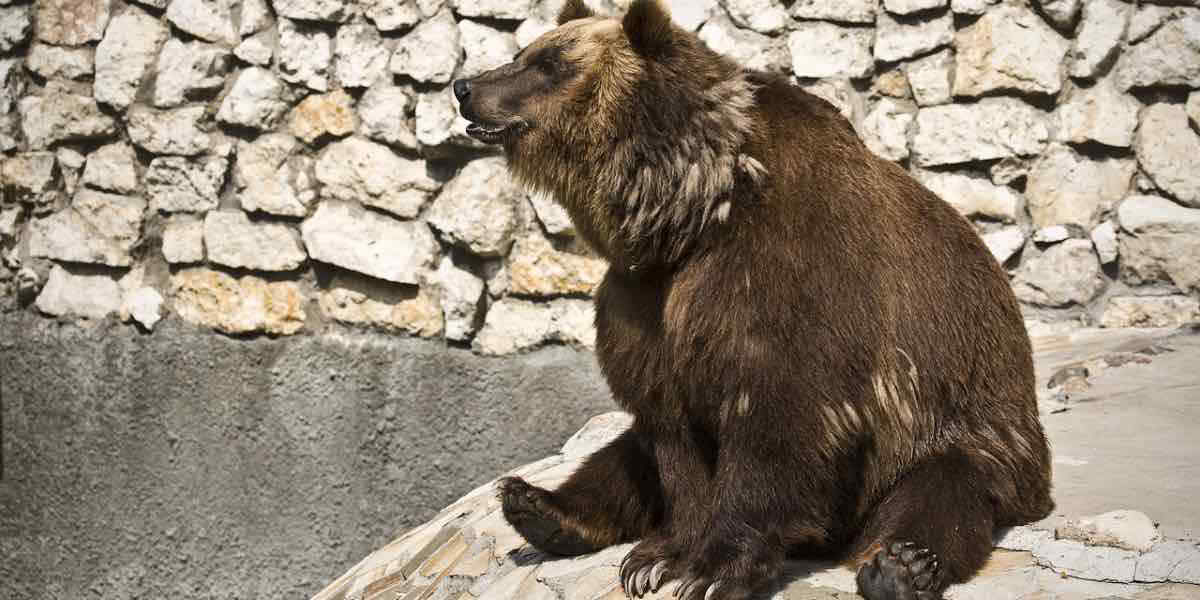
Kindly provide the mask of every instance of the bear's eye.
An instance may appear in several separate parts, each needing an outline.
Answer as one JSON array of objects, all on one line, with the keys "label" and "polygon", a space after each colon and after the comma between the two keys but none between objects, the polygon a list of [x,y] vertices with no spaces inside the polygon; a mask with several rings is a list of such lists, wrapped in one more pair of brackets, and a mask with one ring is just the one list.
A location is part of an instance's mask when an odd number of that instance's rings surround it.
[{"label": "bear's eye", "polygon": [[557,57],[550,53],[545,53],[538,57],[536,61],[536,67],[545,74],[552,74],[557,70],[558,66]]}]

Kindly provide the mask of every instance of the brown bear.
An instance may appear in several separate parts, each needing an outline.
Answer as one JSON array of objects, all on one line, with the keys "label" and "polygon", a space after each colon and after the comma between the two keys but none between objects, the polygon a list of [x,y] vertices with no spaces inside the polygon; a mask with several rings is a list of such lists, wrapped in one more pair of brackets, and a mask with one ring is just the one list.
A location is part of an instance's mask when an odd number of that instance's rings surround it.
[{"label": "brown bear", "polygon": [[619,575],[627,595],[639,597],[676,578],[683,600],[746,599],[777,587],[786,556],[834,556],[856,566],[859,593],[870,600],[938,599],[948,584],[966,580],[986,562],[996,528],[1038,520],[1051,512],[1049,452],[1037,414],[1030,344],[1005,274],[966,220],[897,165],[873,156],[832,106],[794,86],[783,76],[747,70],[707,48],[694,34],[676,27],[659,1],[635,0],[623,18],[600,18],[575,0],[563,7],[558,26],[522,50],[511,63],[452,86],[472,137],[502,146],[515,177],[561,202],[588,243],[611,264],[596,297],[597,358],[617,403],[636,418],[630,430],[591,457],[556,491],[535,487],[518,478],[503,479],[499,491],[506,518],[531,544],[549,554],[572,555],[638,539]]}]

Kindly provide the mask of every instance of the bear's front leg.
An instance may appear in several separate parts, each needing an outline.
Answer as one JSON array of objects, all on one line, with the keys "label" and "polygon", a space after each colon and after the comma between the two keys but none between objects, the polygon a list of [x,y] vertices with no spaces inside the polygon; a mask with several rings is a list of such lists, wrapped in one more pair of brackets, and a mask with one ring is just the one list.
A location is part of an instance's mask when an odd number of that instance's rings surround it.
[{"label": "bear's front leg", "polygon": [[505,478],[499,482],[498,491],[505,519],[533,546],[547,553],[558,555],[577,555],[646,536],[661,520],[662,509],[661,492],[653,456],[631,429],[591,456],[554,492],[532,485],[519,478]]}]

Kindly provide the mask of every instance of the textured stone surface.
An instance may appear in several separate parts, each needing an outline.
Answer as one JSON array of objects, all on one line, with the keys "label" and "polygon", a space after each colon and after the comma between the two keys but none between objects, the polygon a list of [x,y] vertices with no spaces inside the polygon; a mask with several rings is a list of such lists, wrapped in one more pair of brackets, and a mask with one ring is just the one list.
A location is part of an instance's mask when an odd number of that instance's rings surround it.
[{"label": "textured stone surface", "polygon": [[1162,537],[1153,521],[1146,514],[1133,510],[1124,509],[1107,512],[1099,515],[1081,517],[1070,520],[1055,529],[1056,538],[1078,541],[1090,546],[1105,546],[1140,552],[1149,551]]},{"label": "textured stone surface", "polygon": [[234,50],[234,56],[252,65],[263,67],[269,67],[275,52],[275,43],[277,38],[275,30],[273,29],[258,33],[246,38]]},{"label": "textured stone surface", "polygon": [[890,13],[905,15],[922,11],[946,6],[948,0],[882,0],[883,7]]},{"label": "textured stone surface", "polygon": [[39,212],[52,209],[61,197],[59,186],[61,179],[56,157],[52,152],[34,152],[22,153],[0,158],[0,174],[11,195],[11,200],[32,205]]},{"label": "textured stone surface", "polygon": [[1109,299],[1100,316],[1099,322],[1101,326],[1113,328],[1126,327],[1178,327],[1196,321],[1200,321],[1200,300],[1189,296],[1117,296]]},{"label": "textured stone surface", "polygon": [[116,125],[114,119],[100,110],[95,100],[90,97],[74,94],[62,88],[49,87],[39,96],[26,96],[19,99],[18,106],[22,131],[30,147],[34,149],[44,149],[57,142],[62,142],[109,138],[116,133]]},{"label": "textured stone surface", "polygon": [[1082,0],[1035,0],[1049,20],[1056,26],[1062,29],[1067,29],[1073,25],[1080,11]]},{"label": "textured stone surface", "polygon": [[344,87],[369,87],[386,72],[389,58],[389,51],[378,31],[373,26],[362,24],[349,24],[339,28],[335,39],[334,70],[337,82]]},{"label": "textured stone surface", "polygon": [[952,98],[952,80],[955,62],[953,52],[944,50],[934,54],[911,61],[905,63],[903,67],[915,100],[921,106],[931,106],[950,102]]},{"label": "textured stone surface", "polygon": [[101,319],[120,310],[122,299],[121,292],[116,281],[105,275],[74,274],[57,265],[51,269],[47,282],[34,303],[38,310],[49,315],[58,316],[71,316],[95,319]]},{"label": "textured stone surface", "polygon": [[449,82],[462,53],[459,29],[450,11],[442,11],[432,18],[424,21],[410,32],[400,39],[390,60],[389,67],[391,72],[408,76],[418,81],[438,83],[445,83]]},{"label": "textured stone surface", "polygon": [[1114,147],[1127,148],[1132,144],[1141,105],[1136,99],[1120,92],[1107,81],[1102,81],[1089,88],[1079,88],[1072,90],[1065,102],[1059,105],[1056,111],[1057,122],[1056,139],[1078,144],[1096,142]]},{"label": "textured stone surface", "polygon": [[158,57],[155,70],[153,104],[159,107],[170,107],[177,106],[201,93],[211,92],[220,89],[225,81],[225,75],[230,63],[230,51],[218,45],[199,42],[183,42],[177,39],[167,41]]},{"label": "textured stone surface", "polygon": [[1157,186],[1189,206],[1200,207],[1200,169],[1193,168],[1200,154],[1200,136],[1190,129],[1186,112],[1180,105],[1154,104],[1143,110],[1135,144],[1139,164]]},{"label": "textured stone surface", "polygon": [[224,99],[216,116],[220,122],[262,130],[271,128],[289,106],[281,98],[285,85],[269,70],[253,67],[242,71],[236,78],[232,87]]},{"label": "textured stone surface", "polygon": [[95,49],[91,47],[63,47],[33,42],[25,59],[26,65],[30,70],[47,79],[59,78],[72,79],[79,79],[93,74],[95,67]]},{"label": "textured stone surface", "polygon": [[223,272],[200,268],[189,268],[172,275],[170,282],[174,310],[183,319],[194,324],[212,328],[223,333],[236,334],[262,332],[281,335],[293,334],[301,330],[305,324],[304,298],[298,285],[292,282],[269,282],[254,276],[234,277]]},{"label": "textured stone surface", "polygon": [[320,307],[328,315],[339,322],[378,327],[386,330],[404,332],[423,337],[440,336],[443,330],[443,318],[438,299],[430,294],[425,287],[401,286],[353,274],[341,274],[332,281],[328,290],[322,291],[319,298]]},{"label": "textured stone surface", "polygon": [[1046,114],[1018,100],[1006,98],[988,98],[969,105],[951,105],[923,108],[917,115],[916,128],[911,147],[916,165],[927,166],[1036,154],[1041,152],[1049,136]]},{"label": "textured stone surface", "polygon": [[1183,290],[1200,291],[1200,209],[1188,209],[1158,196],[1132,196],[1123,201],[1118,210],[1118,218],[1122,230],[1129,234],[1120,236],[1121,278],[1131,285],[1157,281],[1168,282]]},{"label": "textured stone surface", "polygon": [[425,154],[434,158],[453,156],[455,152],[464,149],[486,150],[490,147],[466,135],[464,130],[469,123],[459,112],[449,90],[442,90],[434,92],[419,94],[415,110],[415,136]]},{"label": "textured stone surface", "polygon": [[541,297],[576,294],[591,294],[599,284],[607,269],[607,263],[599,259],[558,251],[544,237],[526,236],[519,239],[512,249],[508,264],[509,292],[517,295]]},{"label": "textured stone surface", "polygon": [[273,0],[273,4],[278,15],[292,19],[315,21],[340,22],[349,20],[353,14],[354,3],[346,0]]},{"label": "textured stone surface", "polygon": [[139,187],[136,156],[133,147],[123,141],[103,146],[88,155],[81,181],[86,186],[119,193],[134,193]]},{"label": "textured stone surface", "polygon": [[1038,564],[1049,567],[1073,577],[1102,581],[1133,582],[1136,564],[1137,554],[1131,551],[1113,548],[1089,548],[1081,543],[1063,540],[1050,540],[1039,544],[1033,549],[1033,555]]},{"label": "textured stone surface", "polygon": [[418,8],[412,0],[371,0],[364,3],[366,7],[365,14],[381,31],[392,31],[410,26],[420,21],[422,15]]},{"label": "textured stone surface", "polygon": [[[465,56],[457,74],[458,77],[471,77],[510,62],[519,49],[513,34],[496,30],[473,21],[464,19],[458,22],[459,40]],[[435,77],[441,65],[431,65],[425,69],[429,77]],[[450,39],[444,43],[451,43]],[[393,59],[393,72],[395,63]]]},{"label": "textured stone surface", "polygon": [[860,129],[861,137],[871,151],[884,158],[897,161],[907,158],[909,154],[908,143],[908,132],[917,111],[916,107],[910,103],[886,98],[876,104],[875,108],[866,116]]},{"label": "textured stone surface", "polygon": [[316,94],[308,96],[291,111],[288,121],[288,128],[291,134],[311,144],[323,136],[343,137],[353,133],[357,126],[357,116],[355,111],[353,98],[342,89],[325,94]]},{"label": "textured stone surface", "polygon": [[1019,226],[1007,226],[997,230],[983,234],[981,237],[986,246],[997,261],[1003,264],[1024,247],[1027,239],[1026,235]]},{"label": "textured stone surface", "polygon": [[530,349],[550,341],[556,341],[586,346],[594,345],[593,307],[589,301],[562,299],[540,304],[522,300],[506,298],[494,304],[489,308],[484,325],[475,338],[473,348],[482,354],[499,355]]},{"label": "textured stone surface", "polygon": [[1200,129],[1200,91],[1192,91],[1189,95],[1185,108],[1193,127]]},{"label": "textured stone surface", "polygon": [[239,37],[234,25],[234,11],[238,8],[239,0],[171,0],[166,10],[166,18],[179,29],[205,41],[224,44],[231,47],[238,43]]},{"label": "textured stone surface", "polygon": [[242,211],[210,211],[204,219],[204,241],[209,261],[227,267],[266,271],[291,271],[305,263],[306,255],[297,232],[286,224],[253,222]]},{"label": "textured stone surface", "polygon": [[1200,548],[1195,542],[1171,540],[1159,543],[1150,551],[1139,558],[1134,577],[1136,581],[1156,582],[1161,581],[1173,581],[1200,584]]},{"label": "textured stone surface", "polygon": [[154,326],[162,319],[162,306],[164,302],[163,296],[154,288],[146,287],[140,287],[124,295],[119,311],[122,320],[127,322],[131,320],[135,321],[148,330],[153,330]]},{"label": "textured stone surface", "polygon": [[399,216],[409,218],[416,215],[429,197],[440,185],[428,175],[425,161],[402,158],[385,146],[358,137],[354,137],[329,145],[315,163],[316,179],[323,185],[321,193],[324,197],[355,201],[380,208]]},{"label": "textured stone surface", "polygon": [[876,15],[879,11],[879,0],[796,0],[791,7],[791,13],[795,18],[813,20],[825,20],[841,22],[870,24],[875,22]]},{"label": "textured stone surface", "polygon": [[971,25],[958,31],[956,35],[957,58],[954,88],[955,95],[976,96],[996,91],[1011,90],[1036,93],[1055,94],[1060,90],[1063,77],[1063,61],[1070,44],[1040,19],[1033,11],[1018,5],[1005,4],[988,12]]},{"label": "textured stone surface", "polygon": [[380,81],[368,89],[361,98],[357,106],[360,123],[360,132],[368,138],[401,148],[414,150],[419,147],[411,122],[415,107],[412,89],[395,85],[387,81]]},{"label": "textured stone surface", "polygon": [[1014,223],[1021,213],[1022,203],[1020,195],[1007,186],[993,184],[985,178],[946,172],[921,171],[917,173],[919,180],[928,188],[956,209],[959,213],[969,217],[978,217]]},{"label": "textured stone surface", "polygon": [[314,214],[303,223],[302,230],[304,243],[311,258],[381,279],[398,283],[417,284],[421,273],[434,265],[439,246],[425,223],[400,221],[365,209],[355,204],[337,201],[325,201],[320,204]]},{"label": "textured stone surface", "polygon": [[1168,21],[1142,41],[1129,47],[1119,58],[1115,70],[1116,81],[1122,89],[1161,85],[1180,85],[1200,88],[1200,10],[1192,9],[1183,11],[1180,18]]},{"label": "textured stone surface", "polygon": [[1109,264],[1116,260],[1119,254],[1119,248],[1115,226],[1111,220],[1102,223],[1090,231],[1090,237],[1096,250],[1102,264]]},{"label": "textured stone surface", "polygon": [[177,264],[197,263],[204,260],[204,223],[201,219],[185,216],[172,218],[166,223],[162,236],[162,249],[164,257],[168,263]]},{"label": "textured stone surface", "polygon": [[1105,63],[1114,56],[1126,27],[1132,9],[1131,5],[1117,0],[1091,0],[1083,4],[1082,11],[1083,15],[1075,41],[1067,58],[1069,74],[1074,77],[1094,77]]},{"label": "textured stone surface", "polygon": [[46,43],[64,46],[77,46],[101,39],[111,16],[112,0],[41,0],[35,3],[36,10],[35,21],[37,38]]},{"label": "textured stone surface", "polygon": [[16,6],[0,7],[0,53],[7,53],[28,40],[33,26],[32,20],[33,14],[32,6],[24,5],[14,5]]},{"label": "textured stone surface", "polygon": [[332,44],[330,36],[322,30],[285,19],[280,19],[278,27],[278,57],[280,77],[285,81],[306,86],[311,89],[322,92],[328,90],[332,56]]},{"label": "textured stone surface", "polygon": [[261,211],[271,214],[300,217],[307,215],[309,208],[317,196],[316,181],[312,174],[312,159],[296,154],[300,147],[296,139],[286,134],[272,133],[258,137],[252,142],[239,141],[234,175],[241,207],[248,211]]},{"label": "textured stone surface", "polygon": [[201,212],[217,208],[219,196],[229,163],[225,158],[211,156],[195,160],[179,157],[168,157],[156,158],[150,163],[145,176],[146,193],[154,210],[165,212]]},{"label": "textured stone surface", "polygon": [[1038,257],[1025,261],[1015,277],[1013,289],[1018,299],[1027,303],[1044,306],[1061,306],[1086,303],[1096,296],[1104,286],[1104,280],[1090,241],[1071,239],[1050,247]]},{"label": "textured stone surface", "polygon": [[1088,230],[1097,225],[1102,214],[1109,212],[1126,193],[1136,169],[1135,163],[1128,159],[1091,160],[1062,145],[1055,145],[1033,164],[1026,187],[1026,195],[1034,225],[1040,227],[1055,225],[1077,225]]},{"label": "textured stone surface", "polygon": [[467,341],[475,333],[477,318],[480,314],[481,302],[484,289],[484,282],[472,273],[455,265],[450,257],[443,257],[433,278],[440,291],[440,303],[445,322],[445,335],[447,339],[458,341]]},{"label": "textured stone surface", "polygon": [[576,231],[565,208],[558,204],[550,194],[541,192],[536,192],[530,195],[530,202],[538,219],[549,234],[554,235],[574,236]]},{"label": "textured stone surface", "polygon": [[789,34],[788,45],[791,56],[793,73],[798,77],[822,78],[827,77],[864,77],[870,74],[874,67],[871,52],[873,33],[870,28],[844,27],[829,23],[812,21],[796,23],[796,29]]},{"label": "textured stone surface", "polygon": [[501,19],[524,19],[530,16],[534,4],[534,0],[453,0],[452,4],[458,14],[469,17],[483,17]]},{"label": "textured stone surface", "polygon": [[73,262],[99,264],[114,266],[129,266],[132,262],[131,249],[139,238],[146,205],[145,200],[138,196],[124,196],[83,189],[78,191],[70,206],[46,218],[31,222],[29,226],[29,250],[32,256]]},{"label": "textured stone surface", "polygon": [[873,50],[875,59],[881,61],[896,61],[920,55],[954,42],[954,29],[952,16],[948,11],[936,18],[925,20],[898,20],[885,12],[879,15],[876,22],[876,37]]},{"label": "textured stone surface", "polygon": [[135,105],[128,111],[127,131],[134,144],[145,150],[156,154],[193,155],[199,154],[209,149],[210,139],[200,125],[205,118],[206,107],[202,105],[191,105],[175,109],[157,110],[141,105]]},{"label": "textured stone surface", "polygon": [[112,19],[103,38],[96,49],[94,96],[96,100],[118,109],[124,109],[132,103],[144,76],[148,72],[168,34],[167,26],[152,16],[136,8],[131,8]]},{"label": "textured stone surface", "polygon": [[748,28],[759,33],[770,34],[780,33],[788,24],[788,14],[782,3],[778,0],[723,0],[722,3],[733,22],[742,27]]},{"label": "textured stone surface", "polygon": [[489,158],[474,161],[465,166],[453,180],[447,184],[430,209],[428,219],[431,224],[451,241],[481,256],[501,256],[507,254],[515,233],[516,223],[516,206],[524,197],[524,192],[511,178],[502,159]]},{"label": "textured stone surface", "polygon": [[785,73],[791,69],[791,56],[782,43],[782,38],[774,38],[752,31],[737,28],[735,24],[722,14],[708,20],[698,32],[699,37],[710,48],[719,53],[729,57],[748,68]]}]

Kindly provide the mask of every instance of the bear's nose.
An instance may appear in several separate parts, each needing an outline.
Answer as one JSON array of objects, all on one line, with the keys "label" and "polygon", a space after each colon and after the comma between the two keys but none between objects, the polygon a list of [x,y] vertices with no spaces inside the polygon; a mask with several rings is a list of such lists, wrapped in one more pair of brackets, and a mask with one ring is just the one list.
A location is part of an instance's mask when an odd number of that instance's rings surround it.
[{"label": "bear's nose", "polygon": [[455,81],[452,85],[455,96],[460,103],[465,102],[469,97],[471,93],[470,85],[468,81],[460,79]]}]

